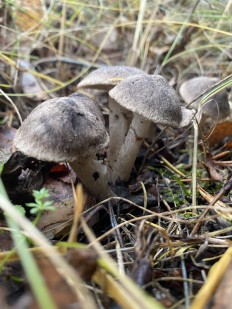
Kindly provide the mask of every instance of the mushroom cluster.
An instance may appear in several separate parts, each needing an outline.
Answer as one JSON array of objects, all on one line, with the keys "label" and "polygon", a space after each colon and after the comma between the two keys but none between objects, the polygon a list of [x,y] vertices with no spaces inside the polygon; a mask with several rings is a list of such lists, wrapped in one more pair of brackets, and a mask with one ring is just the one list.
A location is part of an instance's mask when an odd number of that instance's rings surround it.
[{"label": "mushroom cluster", "polygon": [[[89,88],[104,89],[109,91],[109,136],[106,129],[100,109],[92,99],[78,92],[66,97],[48,100],[37,106],[25,120],[17,132],[14,141],[15,148],[26,155],[40,160],[56,162],[68,162],[88,191],[100,201],[114,194],[109,186],[119,180],[128,181],[136,158],[143,140],[148,137],[150,125],[154,123],[177,128],[187,126],[196,113],[181,106],[175,91],[161,75],[149,75],[141,70],[131,67],[121,66],[101,67],[88,75],[77,86],[78,90],[82,88]],[[106,163],[97,159],[97,153],[107,150],[107,158]]]}]

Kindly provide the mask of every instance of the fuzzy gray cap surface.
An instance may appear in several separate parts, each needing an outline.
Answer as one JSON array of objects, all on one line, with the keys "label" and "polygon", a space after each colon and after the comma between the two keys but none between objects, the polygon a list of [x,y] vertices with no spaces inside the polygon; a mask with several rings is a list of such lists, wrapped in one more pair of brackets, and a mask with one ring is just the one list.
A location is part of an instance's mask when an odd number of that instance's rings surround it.
[{"label": "fuzzy gray cap surface", "polygon": [[174,90],[162,76],[158,75],[135,75],[137,76],[132,76],[122,81],[109,92],[109,94],[115,101],[126,109],[138,114],[151,121],[158,124],[169,125],[167,126],[176,127],[188,125],[194,114],[192,111],[182,108],[181,107],[179,100]]},{"label": "fuzzy gray cap surface", "polygon": [[[201,76],[199,77],[195,77],[183,82],[179,89],[179,93],[187,105],[200,95],[206,91],[221,80],[215,77],[207,77]],[[210,97],[204,106],[202,110],[205,115],[210,117],[213,119],[218,119],[216,118],[222,119],[227,117],[230,113],[230,107],[226,90],[223,90],[218,93]],[[202,97],[194,101],[189,107],[197,110]]]},{"label": "fuzzy gray cap surface", "polygon": [[109,90],[116,85],[123,79],[127,78],[134,75],[145,74],[147,74],[145,72],[137,68],[128,66],[104,66],[100,68],[93,71],[89,74],[77,85],[77,89],[84,88],[92,88],[105,90]]},{"label": "fuzzy gray cap surface", "polygon": [[68,161],[72,161],[78,158],[90,156],[107,147],[109,141],[109,137],[102,120],[101,111],[93,100],[81,94],[75,94],[69,97],[65,97],[47,100],[36,107],[23,122],[15,135],[14,142],[15,148],[28,156],[36,158],[40,160],[57,162]]}]

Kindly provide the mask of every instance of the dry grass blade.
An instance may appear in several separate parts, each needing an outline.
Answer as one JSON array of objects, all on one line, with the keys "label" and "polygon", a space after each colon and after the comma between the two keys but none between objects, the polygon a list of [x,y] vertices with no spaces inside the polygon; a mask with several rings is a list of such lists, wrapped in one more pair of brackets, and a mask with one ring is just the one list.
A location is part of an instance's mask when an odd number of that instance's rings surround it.
[{"label": "dry grass blade", "polygon": [[211,269],[207,280],[196,296],[190,308],[191,309],[204,309],[207,304],[214,293],[222,278],[231,262],[232,256],[232,248],[229,248],[224,254],[221,258]]},{"label": "dry grass blade", "polygon": [[[212,195],[207,192],[202,188],[199,185],[198,187],[198,191],[201,195],[202,197],[208,201],[209,205],[219,206],[220,208],[220,210],[217,209],[217,207],[215,207],[215,212],[222,216],[223,217],[228,220],[232,220],[232,216],[231,212],[232,210],[230,206],[228,205],[219,200],[214,203],[215,196]],[[223,210],[224,208],[224,212]]]},{"label": "dry grass blade", "polygon": [[20,123],[22,123],[22,118],[17,107],[8,95],[6,94],[0,89],[0,93],[9,101],[16,113],[19,119]]},{"label": "dry grass blade", "polygon": [[[222,35],[231,37],[232,35],[232,33],[228,31],[219,30],[212,27],[201,24],[199,24],[191,22],[184,22],[173,20],[163,19],[165,20],[154,20],[150,21],[144,20],[143,19],[142,24],[146,25],[146,24],[150,23],[154,25],[159,24],[166,24],[170,26],[173,25],[184,26],[182,25],[189,27],[193,27],[198,29],[207,30],[213,33],[217,33]],[[117,25],[117,27],[134,27],[135,23],[134,21],[132,22],[128,22],[122,23]]]},{"label": "dry grass blade", "polygon": [[76,242],[77,240],[77,235],[78,221],[80,217],[80,215],[83,211],[85,204],[87,196],[85,194],[83,190],[83,188],[81,184],[78,184],[76,188],[73,193],[74,194],[75,206],[74,213],[73,222],[69,236],[68,242]]},{"label": "dry grass blade", "polygon": [[175,173],[179,175],[180,176],[185,178],[186,176],[185,174],[180,171],[174,166],[166,159],[162,156],[159,157],[162,159],[162,160],[167,166],[168,167]]},{"label": "dry grass blade", "polygon": [[138,53],[139,49],[138,44],[139,46],[139,41],[141,36],[142,28],[143,24],[142,24],[146,8],[147,0],[144,0],[140,1],[140,7],[137,22],[135,31],[134,36],[132,48],[130,53],[128,56],[128,65],[130,65],[132,66],[136,64],[137,60],[140,55]]},{"label": "dry grass blade", "polygon": [[[48,81],[55,84],[59,84],[58,85],[63,87],[64,85],[65,84],[60,81],[47,75],[45,75],[30,69],[27,69],[26,71],[40,78]],[[17,66],[16,62],[15,62],[12,60],[7,56],[0,52],[0,59],[1,59],[5,62],[18,69],[19,70],[25,70],[22,68]]]}]

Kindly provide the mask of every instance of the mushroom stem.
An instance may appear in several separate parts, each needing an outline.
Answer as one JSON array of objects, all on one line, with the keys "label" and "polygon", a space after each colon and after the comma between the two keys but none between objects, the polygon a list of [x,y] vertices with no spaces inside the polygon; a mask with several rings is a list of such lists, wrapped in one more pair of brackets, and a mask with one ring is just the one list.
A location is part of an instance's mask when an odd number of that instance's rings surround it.
[{"label": "mushroom stem", "polygon": [[87,157],[89,158],[81,158],[78,160],[73,161],[69,163],[72,168],[76,173],[78,177],[82,183],[84,185],[91,195],[95,196],[97,201],[100,201],[114,195],[114,194],[109,187],[108,184],[107,167],[96,160],[91,159],[93,158]]},{"label": "mushroom stem", "polygon": [[108,154],[108,159],[109,165],[112,169],[113,164],[114,165],[121,147],[124,141],[126,135],[128,131],[132,116],[131,118],[132,113],[129,112],[118,104],[115,100],[109,97],[109,128],[110,144]]},{"label": "mushroom stem", "polygon": [[115,163],[113,166],[113,171],[112,175],[111,180],[113,184],[118,180],[124,181],[128,181],[136,158],[140,148],[143,141],[148,135],[149,130],[151,123],[150,121],[135,113],[131,124],[128,132],[119,153]]}]

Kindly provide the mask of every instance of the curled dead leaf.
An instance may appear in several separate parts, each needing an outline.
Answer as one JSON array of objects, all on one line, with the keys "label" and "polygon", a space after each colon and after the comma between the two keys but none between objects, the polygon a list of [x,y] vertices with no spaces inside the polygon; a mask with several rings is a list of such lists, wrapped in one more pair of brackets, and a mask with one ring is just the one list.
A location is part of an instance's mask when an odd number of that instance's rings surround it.
[{"label": "curled dead leaf", "polygon": [[210,157],[207,157],[205,162],[203,162],[203,164],[206,168],[208,173],[209,173],[209,175],[212,180],[223,181],[223,176],[219,173],[218,172],[216,168],[218,166],[214,163],[216,162]]},{"label": "curled dead leaf", "polygon": [[214,146],[216,144],[220,142],[222,142],[225,137],[229,137],[230,136],[232,140],[232,121],[226,121],[224,122],[218,123],[215,127],[213,131],[210,135],[208,141],[210,146]]}]

